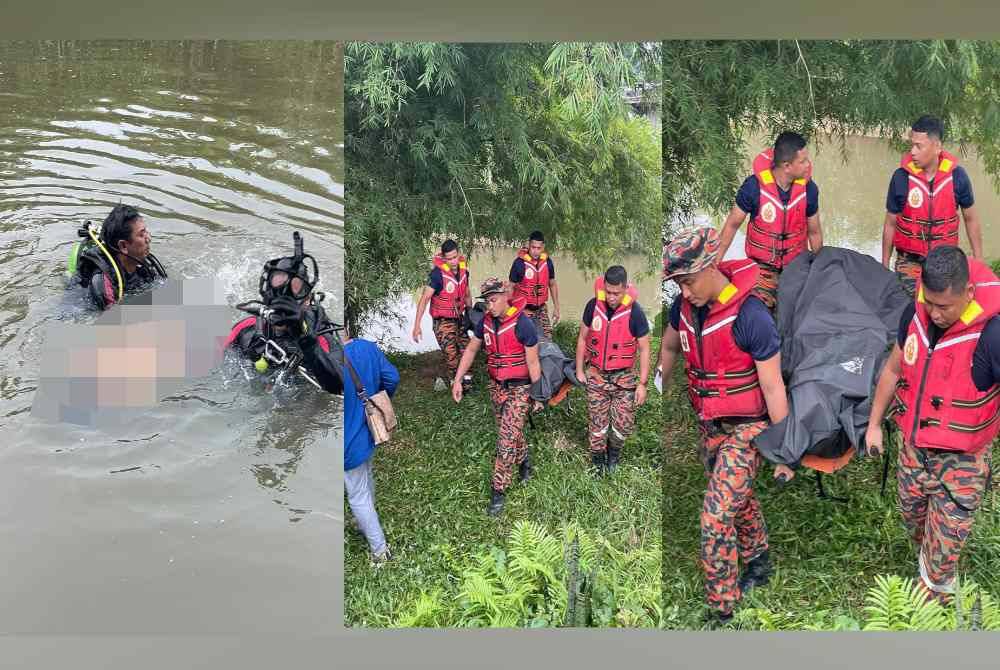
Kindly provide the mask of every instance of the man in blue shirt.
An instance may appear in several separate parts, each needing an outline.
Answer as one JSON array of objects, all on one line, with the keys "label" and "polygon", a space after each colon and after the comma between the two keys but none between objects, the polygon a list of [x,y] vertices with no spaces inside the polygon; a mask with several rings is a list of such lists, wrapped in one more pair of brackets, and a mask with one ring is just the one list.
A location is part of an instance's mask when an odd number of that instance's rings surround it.
[{"label": "man in blue shirt", "polygon": [[[367,424],[364,407],[359,399],[352,374],[344,374],[344,483],[349,505],[359,528],[368,541],[373,563],[377,566],[389,560],[391,556],[375,507],[374,494],[374,482],[371,459],[374,454],[375,445]],[[352,339],[348,337],[344,343],[345,363],[354,369],[368,396],[384,390],[392,397],[400,381],[399,373],[374,343],[363,339]]]}]

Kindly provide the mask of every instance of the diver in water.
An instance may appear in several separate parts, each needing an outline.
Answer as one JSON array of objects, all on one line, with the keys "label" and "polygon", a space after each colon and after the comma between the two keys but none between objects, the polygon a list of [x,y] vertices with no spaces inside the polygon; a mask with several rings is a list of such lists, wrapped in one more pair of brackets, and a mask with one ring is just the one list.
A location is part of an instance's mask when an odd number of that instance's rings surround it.
[{"label": "diver in water", "polygon": [[88,221],[78,230],[78,234],[83,240],[74,245],[68,264],[68,275],[76,282],[87,289],[96,307],[102,311],[123,300],[126,293],[138,293],[150,288],[156,278],[167,278],[167,273],[150,248],[151,238],[145,220],[136,208],[120,203],[112,209],[98,232],[95,225]]},{"label": "diver in water", "polygon": [[264,266],[258,283],[262,301],[252,300],[236,306],[240,309],[254,315],[236,323],[226,341],[226,347],[232,347],[254,363],[254,367],[261,375],[276,371],[279,379],[291,375],[299,375],[318,388],[339,395],[343,394],[343,349],[338,332],[342,328],[331,321],[320,304],[324,294],[314,291],[319,279],[319,271],[314,257],[304,253],[302,238],[298,232],[293,232],[294,255],[270,260]]}]

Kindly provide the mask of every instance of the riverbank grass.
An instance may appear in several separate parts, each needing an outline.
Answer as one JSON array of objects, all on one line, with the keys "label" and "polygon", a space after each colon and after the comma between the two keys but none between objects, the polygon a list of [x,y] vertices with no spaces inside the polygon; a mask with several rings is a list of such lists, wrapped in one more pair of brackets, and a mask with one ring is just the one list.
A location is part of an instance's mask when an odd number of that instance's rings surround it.
[{"label": "riverbank grass", "polygon": [[[661,508],[660,455],[661,399],[650,379],[648,401],[637,413],[636,431],[626,443],[621,464],[612,478],[596,479],[588,469],[586,397],[582,389],[574,389],[563,403],[534,417],[535,427],[526,429],[535,473],[530,482],[516,483],[509,489],[503,514],[496,520],[486,516],[496,439],[494,421],[481,359],[475,364],[475,389],[457,405],[447,391],[434,391],[434,383],[441,370],[439,351],[426,354],[390,354],[390,359],[400,369],[401,383],[394,402],[401,424],[391,443],[379,449],[375,457],[376,505],[395,559],[378,569],[371,567],[365,539],[348,525],[345,540],[345,623],[352,626],[435,625],[490,625],[489,621],[465,615],[470,571],[475,572],[483,554],[494,556],[503,571],[513,547],[516,523],[529,521],[555,537],[566,538],[568,525],[600,547],[595,568],[602,576],[598,578],[615,596],[602,595],[588,625],[656,626],[660,624],[661,582]],[[564,625],[562,615],[543,618],[537,613],[556,611],[550,602],[511,619],[497,619],[507,625]],[[577,332],[575,324],[559,323],[554,337],[568,356],[573,354]],[[557,563],[571,562],[572,542],[567,542]],[[547,591],[538,597],[558,603],[566,594]],[[422,620],[418,611],[422,607],[434,615]],[[345,500],[345,519],[350,516]]]}]

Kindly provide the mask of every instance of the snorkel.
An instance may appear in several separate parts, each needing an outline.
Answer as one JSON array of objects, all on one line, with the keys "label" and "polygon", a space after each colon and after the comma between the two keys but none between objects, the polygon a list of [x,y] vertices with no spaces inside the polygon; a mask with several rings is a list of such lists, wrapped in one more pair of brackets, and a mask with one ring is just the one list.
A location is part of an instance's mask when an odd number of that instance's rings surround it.
[{"label": "snorkel", "polygon": [[293,234],[294,251],[292,256],[273,259],[266,262],[259,279],[258,290],[265,304],[270,304],[275,299],[281,296],[287,296],[300,303],[307,299],[319,281],[318,264],[313,256],[304,252],[302,235],[296,230]]}]

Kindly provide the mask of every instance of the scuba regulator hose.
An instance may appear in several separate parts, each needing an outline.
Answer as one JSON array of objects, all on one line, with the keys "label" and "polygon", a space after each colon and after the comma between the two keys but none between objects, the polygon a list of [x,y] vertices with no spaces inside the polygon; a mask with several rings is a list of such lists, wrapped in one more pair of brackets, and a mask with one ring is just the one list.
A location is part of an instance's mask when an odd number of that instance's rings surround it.
[{"label": "scuba regulator hose", "polygon": [[118,286],[118,302],[122,300],[124,288],[124,282],[117,264],[112,256],[96,234],[92,225],[88,225],[86,229],[91,239],[107,258],[111,265],[115,273]]}]

